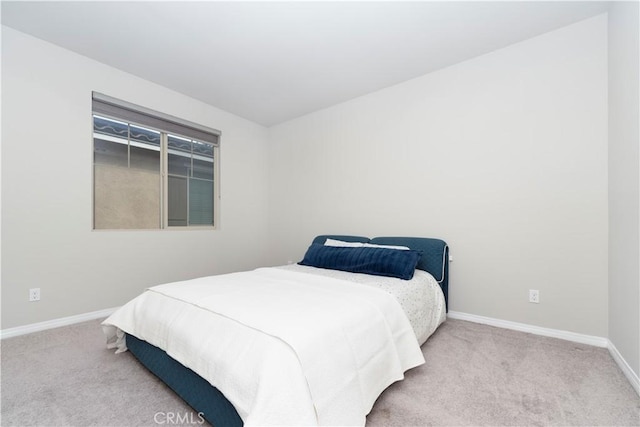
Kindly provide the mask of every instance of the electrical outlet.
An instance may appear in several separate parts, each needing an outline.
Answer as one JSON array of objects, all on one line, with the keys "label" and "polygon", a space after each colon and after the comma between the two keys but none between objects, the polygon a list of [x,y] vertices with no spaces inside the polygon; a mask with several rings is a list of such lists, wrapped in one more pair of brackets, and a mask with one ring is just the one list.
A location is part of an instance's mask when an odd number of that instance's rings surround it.
[{"label": "electrical outlet", "polygon": [[30,302],[39,301],[40,299],[40,288],[31,288],[33,289],[29,289],[29,300]]},{"label": "electrical outlet", "polygon": [[531,290],[530,288],[529,293],[529,302],[532,303],[539,303],[539,290]]}]

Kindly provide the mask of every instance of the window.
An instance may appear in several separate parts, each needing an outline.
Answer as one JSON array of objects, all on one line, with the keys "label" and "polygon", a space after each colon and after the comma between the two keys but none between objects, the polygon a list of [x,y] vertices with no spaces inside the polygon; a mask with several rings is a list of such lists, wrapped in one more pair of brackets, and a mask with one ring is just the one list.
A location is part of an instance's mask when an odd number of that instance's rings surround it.
[{"label": "window", "polygon": [[105,96],[94,92],[93,103],[94,229],[154,229],[200,227],[212,227],[216,226],[217,206],[219,157],[218,152],[220,132],[215,130]]}]

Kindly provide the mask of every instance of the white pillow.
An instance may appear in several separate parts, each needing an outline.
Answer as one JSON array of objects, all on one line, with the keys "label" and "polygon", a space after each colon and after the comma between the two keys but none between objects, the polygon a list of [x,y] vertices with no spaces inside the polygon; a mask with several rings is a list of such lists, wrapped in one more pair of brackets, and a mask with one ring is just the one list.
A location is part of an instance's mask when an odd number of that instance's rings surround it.
[{"label": "white pillow", "polygon": [[364,247],[379,248],[391,249],[402,250],[410,250],[410,248],[405,246],[387,245],[381,245],[368,243],[364,243],[363,245]]},{"label": "white pillow", "polygon": [[358,242],[348,242],[335,239],[327,238],[324,244],[325,246],[344,247],[359,247],[382,248],[387,249],[406,250],[410,250],[410,248],[405,246],[385,245],[381,245],[368,243]]},{"label": "white pillow", "polygon": [[327,238],[324,244],[325,246],[344,247],[361,247],[365,246],[365,244],[361,242],[349,242],[328,238]]}]

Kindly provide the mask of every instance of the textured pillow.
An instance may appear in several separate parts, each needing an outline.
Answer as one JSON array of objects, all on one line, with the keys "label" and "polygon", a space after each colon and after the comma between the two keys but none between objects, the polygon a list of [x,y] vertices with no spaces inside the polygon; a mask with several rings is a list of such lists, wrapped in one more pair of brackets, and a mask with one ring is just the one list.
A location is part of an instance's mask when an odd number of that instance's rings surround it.
[{"label": "textured pillow", "polygon": [[416,265],[422,254],[418,251],[363,247],[341,247],[327,246],[320,244],[312,244],[308,249],[303,260],[298,264],[307,266],[383,276],[395,277],[408,280],[413,277]]}]

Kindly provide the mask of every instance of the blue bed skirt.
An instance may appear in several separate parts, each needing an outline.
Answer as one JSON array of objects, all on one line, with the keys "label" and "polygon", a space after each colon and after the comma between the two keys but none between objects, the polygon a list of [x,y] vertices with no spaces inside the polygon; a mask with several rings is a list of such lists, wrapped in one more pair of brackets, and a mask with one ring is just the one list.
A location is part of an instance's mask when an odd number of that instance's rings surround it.
[{"label": "blue bed skirt", "polygon": [[129,350],[143,365],[172,389],[196,411],[202,413],[202,417],[215,427],[242,427],[244,423],[233,406],[220,391],[190,369],[177,362],[162,350],[132,335],[126,334],[126,343]]}]

